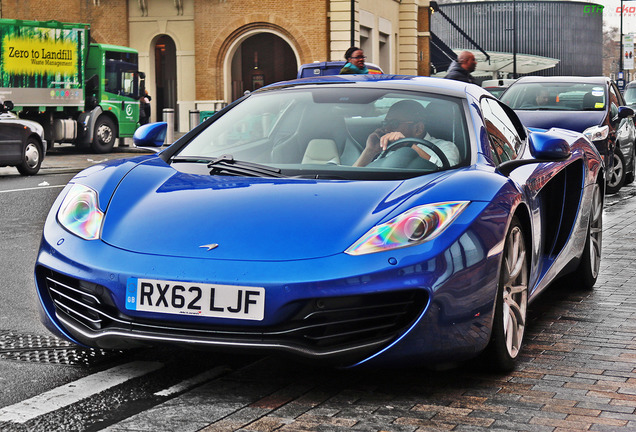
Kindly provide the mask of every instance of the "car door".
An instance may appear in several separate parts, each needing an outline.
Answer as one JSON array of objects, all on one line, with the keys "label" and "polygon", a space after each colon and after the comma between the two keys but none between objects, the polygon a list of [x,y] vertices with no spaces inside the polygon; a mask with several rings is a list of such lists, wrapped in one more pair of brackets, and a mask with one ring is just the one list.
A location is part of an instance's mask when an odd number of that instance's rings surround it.
[{"label": "car door", "polygon": [[0,164],[7,164],[18,163],[21,161],[23,144],[22,139],[24,132],[24,126],[15,121],[9,114],[0,114]]},{"label": "car door", "polygon": [[612,114],[612,122],[616,123],[617,127],[617,145],[624,157],[626,165],[626,169],[629,173],[634,171],[634,159],[636,136],[636,128],[633,117],[620,118],[618,115],[619,106],[626,106],[626,103],[621,94],[616,87],[614,83],[611,83],[610,88],[610,108],[614,111]]}]

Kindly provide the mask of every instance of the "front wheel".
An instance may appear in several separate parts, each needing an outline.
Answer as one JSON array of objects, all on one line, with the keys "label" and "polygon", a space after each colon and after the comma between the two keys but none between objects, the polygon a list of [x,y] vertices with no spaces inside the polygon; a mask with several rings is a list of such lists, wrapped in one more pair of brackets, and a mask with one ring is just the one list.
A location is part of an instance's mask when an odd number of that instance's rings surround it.
[{"label": "front wheel", "polygon": [[528,258],[522,225],[515,215],[506,236],[502,259],[500,264],[499,281],[495,307],[495,312],[490,343],[487,349],[487,354],[493,368],[499,371],[511,371],[514,367],[514,363],[521,349],[526,326],[528,291]]},{"label": "front wheel", "polygon": [[91,148],[94,153],[107,153],[111,152],[117,138],[116,127],[112,119],[104,115],[101,115],[96,122],[93,140],[91,144]]},{"label": "front wheel", "polygon": [[28,176],[37,174],[41,166],[43,157],[42,145],[34,138],[30,136],[27,140],[23,149],[22,162],[16,166],[21,175]]},{"label": "front wheel", "polygon": [[602,251],[603,208],[603,199],[599,185],[595,183],[592,195],[592,200],[589,218],[589,223],[586,235],[586,239],[582,257],[578,267],[570,276],[569,285],[586,290],[591,290],[596,282],[599,273]]},{"label": "front wheel", "polygon": [[636,175],[636,149],[633,147],[636,146],[636,142],[632,144],[632,149],[631,168],[625,177],[624,186],[628,185],[633,183]]},{"label": "front wheel", "polygon": [[617,145],[615,149],[613,156],[613,168],[606,186],[606,192],[609,194],[615,194],[621,189],[625,182],[626,172],[626,166],[624,157]]}]

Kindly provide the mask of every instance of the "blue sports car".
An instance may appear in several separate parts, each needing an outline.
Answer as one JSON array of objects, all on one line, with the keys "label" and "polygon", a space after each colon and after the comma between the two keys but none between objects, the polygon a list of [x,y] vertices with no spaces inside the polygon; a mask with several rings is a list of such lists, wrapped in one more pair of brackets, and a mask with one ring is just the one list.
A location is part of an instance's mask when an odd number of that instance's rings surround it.
[{"label": "blue sports car", "polygon": [[[265,87],[236,101],[157,154],[99,164],[76,175],[58,197],[47,218],[34,274],[44,323],[53,332],[80,345],[116,349],[164,343],[237,350],[285,353],[340,366],[458,362],[482,354],[501,370],[511,370],[522,346],[528,303],[557,278],[569,277],[577,287],[591,289],[597,278],[601,256],[604,164],[595,147],[581,134],[564,130],[527,130],[513,111],[478,86],[445,79],[385,75],[348,75],[289,81]],[[153,144],[166,124],[150,124],[137,131],[137,145]]]}]

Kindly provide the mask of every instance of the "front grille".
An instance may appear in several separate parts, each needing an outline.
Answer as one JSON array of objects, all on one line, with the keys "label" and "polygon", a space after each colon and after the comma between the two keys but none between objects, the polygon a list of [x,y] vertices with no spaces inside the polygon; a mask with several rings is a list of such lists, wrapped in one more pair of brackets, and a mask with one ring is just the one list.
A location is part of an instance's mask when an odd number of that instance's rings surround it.
[{"label": "front grille", "polygon": [[116,308],[104,287],[59,274],[43,268],[38,268],[38,277],[45,282],[57,314],[63,320],[81,328],[83,334],[90,334],[94,337],[116,331],[120,338],[123,333],[132,338],[179,341],[230,345],[281,347],[303,352],[308,355],[323,355],[330,352],[337,352],[389,343],[399,335],[422,313],[428,302],[428,296],[425,290],[410,290],[339,297],[318,298],[294,302],[285,306],[288,317],[279,325],[263,327],[244,327],[225,325],[187,324],[165,320],[143,320],[125,315]]},{"label": "front grille", "polygon": [[98,330],[103,328],[111,321],[108,317],[109,308],[111,316],[114,308],[106,306],[101,298],[105,290],[101,286],[89,283],[54,272],[47,272],[43,276],[51,298],[55,306],[56,310],[62,312],[91,330]]},{"label": "front grille", "polygon": [[307,344],[317,347],[332,347],[359,341],[390,336],[402,329],[417,317],[425,304],[422,291],[411,290],[395,292],[342,297],[324,298],[308,301],[300,311],[290,321],[290,329],[284,333],[289,337],[304,340]]}]

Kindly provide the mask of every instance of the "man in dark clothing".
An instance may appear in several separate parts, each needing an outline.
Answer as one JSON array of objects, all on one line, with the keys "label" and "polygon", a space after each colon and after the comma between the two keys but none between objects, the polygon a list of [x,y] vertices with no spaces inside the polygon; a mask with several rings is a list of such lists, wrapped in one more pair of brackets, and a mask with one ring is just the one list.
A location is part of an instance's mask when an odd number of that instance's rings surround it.
[{"label": "man in dark clothing", "polygon": [[458,56],[457,60],[452,62],[445,77],[445,78],[470,83],[475,83],[475,78],[470,74],[475,70],[477,63],[473,54],[468,51],[463,51]]},{"label": "man in dark clothing", "polygon": [[144,95],[140,99],[140,108],[139,121],[140,125],[148,124],[150,122],[151,108],[150,102],[151,98],[146,88]]}]

